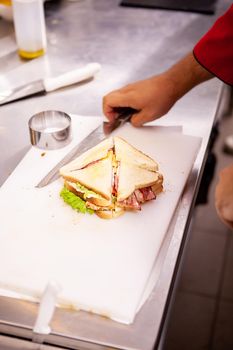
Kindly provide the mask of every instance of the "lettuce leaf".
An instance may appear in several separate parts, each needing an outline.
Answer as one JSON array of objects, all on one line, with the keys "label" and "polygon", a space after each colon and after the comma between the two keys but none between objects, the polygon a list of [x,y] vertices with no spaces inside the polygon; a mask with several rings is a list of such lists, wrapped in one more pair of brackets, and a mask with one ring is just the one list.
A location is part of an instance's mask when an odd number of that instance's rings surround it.
[{"label": "lettuce leaf", "polygon": [[71,206],[73,209],[79,211],[77,212],[93,214],[94,212],[95,211],[91,209],[86,207],[86,202],[79,197],[74,194],[65,187],[61,190],[60,195],[63,198],[64,202]]}]

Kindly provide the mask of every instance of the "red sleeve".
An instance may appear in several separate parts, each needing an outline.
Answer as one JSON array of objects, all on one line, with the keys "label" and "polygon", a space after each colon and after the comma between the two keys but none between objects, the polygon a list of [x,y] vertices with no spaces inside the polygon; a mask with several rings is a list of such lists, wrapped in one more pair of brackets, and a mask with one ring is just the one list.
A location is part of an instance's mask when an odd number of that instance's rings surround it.
[{"label": "red sleeve", "polygon": [[193,52],[196,59],[200,64],[214,75],[223,81],[228,84],[233,85],[233,4],[225,14],[216,21],[213,26],[201,39],[194,48]]}]

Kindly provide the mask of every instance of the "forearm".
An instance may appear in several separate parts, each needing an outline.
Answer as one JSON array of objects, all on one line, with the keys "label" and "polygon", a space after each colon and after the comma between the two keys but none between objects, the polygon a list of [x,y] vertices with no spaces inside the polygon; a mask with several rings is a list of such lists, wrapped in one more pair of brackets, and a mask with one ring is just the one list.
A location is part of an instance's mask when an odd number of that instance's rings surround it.
[{"label": "forearm", "polygon": [[174,95],[174,99],[177,100],[183,96],[194,87],[197,85],[214,77],[214,76],[199,64],[194,57],[192,51],[179,61],[168,70],[164,73],[167,77],[173,83]]}]

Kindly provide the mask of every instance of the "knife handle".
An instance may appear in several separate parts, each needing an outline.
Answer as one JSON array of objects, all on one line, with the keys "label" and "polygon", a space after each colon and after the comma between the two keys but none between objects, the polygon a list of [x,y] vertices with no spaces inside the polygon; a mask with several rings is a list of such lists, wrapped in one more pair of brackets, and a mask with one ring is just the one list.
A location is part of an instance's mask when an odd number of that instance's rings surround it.
[{"label": "knife handle", "polygon": [[90,63],[83,67],[66,73],[57,77],[47,78],[43,81],[45,89],[47,92],[56,90],[56,89],[70,85],[77,83],[90,78],[92,77],[100,70],[101,66],[99,63]]}]

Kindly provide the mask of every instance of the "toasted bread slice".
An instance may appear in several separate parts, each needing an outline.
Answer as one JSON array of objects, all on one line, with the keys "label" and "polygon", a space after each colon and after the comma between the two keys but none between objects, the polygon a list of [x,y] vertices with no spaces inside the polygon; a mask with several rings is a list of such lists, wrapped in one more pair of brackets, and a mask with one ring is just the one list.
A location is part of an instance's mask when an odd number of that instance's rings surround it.
[{"label": "toasted bread slice", "polygon": [[60,169],[60,176],[64,176],[67,172],[81,169],[85,167],[89,164],[97,161],[107,157],[110,149],[113,149],[113,139],[114,138],[110,137],[101,142],[97,145],[88,150],[72,161],[64,166]]},{"label": "toasted bread slice", "polygon": [[141,168],[146,169],[153,171],[157,171],[158,169],[158,164],[151,158],[131,145],[126,141],[123,139],[119,137],[114,137],[114,143],[116,159],[118,161],[132,164],[136,165]]},{"label": "toasted bread slice", "polygon": [[65,180],[64,184],[66,188],[72,192],[76,195],[94,205],[98,207],[108,207],[112,206],[112,201],[104,198],[98,194],[96,194],[96,197],[93,193],[85,197],[87,198],[84,198],[84,191],[82,191],[79,189],[77,187],[75,182],[70,182]]},{"label": "toasted bread slice", "polygon": [[136,189],[140,189],[145,187],[157,185],[157,182],[161,180],[160,173],[146,169],[138,167],[138,165],[122,162],[121,162],[119,167],[118,174],[118,179],[117,200],[118,202],[122,201],[129,197]]},{"label": "toasted bread slice", "polygon": [[100,160],[81,169],[66,171],[62,170],[62,175],[65,180],[69,182],[79,183],[80,184],[100,195],[107,200],[111,200],[112,192],[112,157],[107,157],[107,158]]}]

